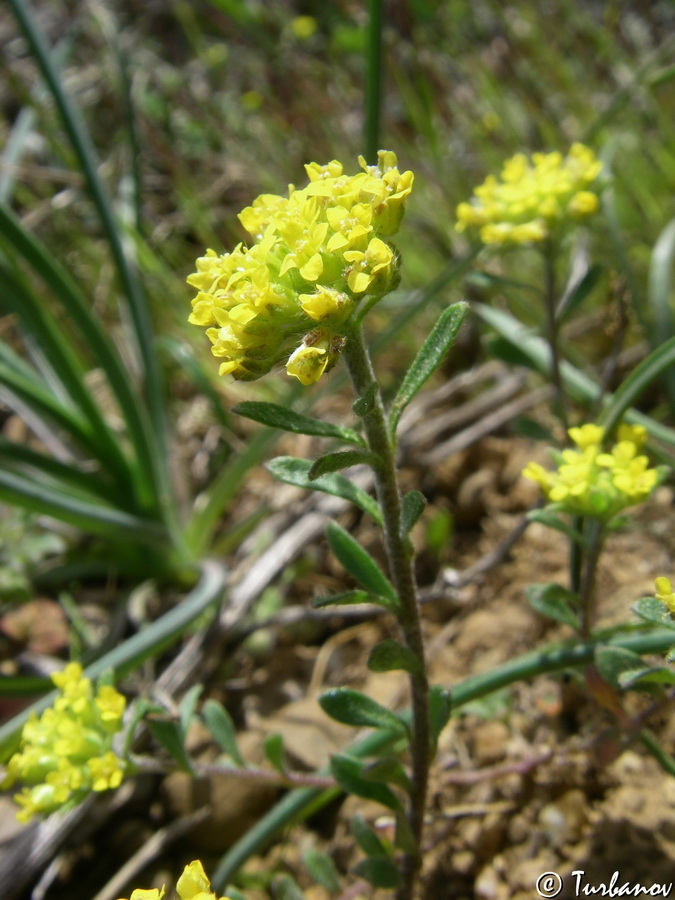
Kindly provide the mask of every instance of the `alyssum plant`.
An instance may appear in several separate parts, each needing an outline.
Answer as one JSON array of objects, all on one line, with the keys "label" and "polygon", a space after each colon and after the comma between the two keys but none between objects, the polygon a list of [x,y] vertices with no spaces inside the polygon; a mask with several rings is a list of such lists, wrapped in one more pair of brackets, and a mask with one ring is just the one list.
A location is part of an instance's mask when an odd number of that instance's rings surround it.
[{"label": "alyssum plant", "polygon": [[[265,424],[292,432],[332,438],[351,447],[329,453],[312,462],[285,456],[271,461],[268,469],[282,481],[347,498],[367,512],[382,528],[389,565],[388,577],[349,533],[333,521],[325,529],[330,548],[362,588],[316,601],[320,605],[372,602],[385,608],[399,620],[401,640],[386,640],[374,647],[368,661],[373,671],[406,670],[410,681],[412,716],[398,715],[358,691],[338,687],[321,697],[322,708],[338,721],[356,726],[386,727],[396,732],[409,747],[410,772],[394,757],[369,772],[365,763],[347,755],[332,758],[332,775],[347,792],[379,800],[396,814],[396,845],[403,857],[399,866],[385,853],[378,838],[370,844],[378,850],[358,865],[356,870],[374,885],[397,889],[400,900],[412,897],[421,862],[421,846],[429,767],[439,733],[451,714],[448,693],[428,685],[409,532],[423,511],[425,500],[418,491],[401,494],[396,471],[396,432],[401,412],[440,364],[456,336],[467,309],[462,302],[445,309],[415,359],[387,411],[361,328],[368,310],[398,284],[399,255],[387,240],[398,230],[413,183],[412,172],[399,172],[395,153],[380,150],[377,165],[370,166],[360,157],[362,171],[349,177],[339,162],[306,165],[309,182],[303,189],[290,188],[288,196],[263,195],[239,215],[252,240],[251,246],[240,245],[222,257],[211,251],[197,261],[197,271],[188,280],[197,290],[190,322],[206,327],[214,355],[222,358],[221,373],[248,380],[261,376],[286,359],[286,372],[310,386],[343,357],[356,395],[353,409],[362,426],[356,430],[311,418],[271,403],[243,402],[234,411]],[[371,467],[376,485],[376,501],[338,472],[357,464]]]}]

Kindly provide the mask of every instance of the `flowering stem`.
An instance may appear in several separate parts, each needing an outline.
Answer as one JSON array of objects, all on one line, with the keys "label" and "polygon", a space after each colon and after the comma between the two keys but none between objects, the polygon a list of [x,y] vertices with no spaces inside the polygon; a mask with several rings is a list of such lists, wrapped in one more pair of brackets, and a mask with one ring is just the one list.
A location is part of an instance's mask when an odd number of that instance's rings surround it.
[{"label": "flowering stem", "polygon": [[551,377],[555,394],[555,410],[566,432],[568,425],[565,396],[560,366],[560,357],[558,341],[559,333],[559,328],[556,310],[557,290],[555,272],[555,250],[550,240],[545,243],[543,250],[545,285],[545,301],[547,320],[547,339],[549,344],[551,359]]},{"label": "flowering stem", "polygon": [[581,634],[584,639],[589,639],[595,616],[595,592],[597,569],[606,534],[601,522],[593,518],[588,518],[586,531],[588,539],[587,547],[584,552],[584,563],[579,590],[581,607]]},{"label": "flowering stem", "polygon": [[405,643],[420,662],[418,673],[410,675],[412,716],[410,748],[412,768],[412,784],[408,822],[416,844],[416,851],[405,853],[402,868],[403,884],[397,894],[398,900],[411,900],[421,863],[421,846],[430,759],[430,733],[426,666],[413,564],[413,550],[409,538],[402,530],[401,501],[395,462],[395,446],[390,438],[380,389],[375,377],[370,357],[359,326],[352,324],[343,353],[358,398],[372,398],[372,404],[363,418],[364,429],[369,448],[381,461],[375,472],[377,496],[382,511],[384,536],[391,578],[399,600],[398,619]]}]

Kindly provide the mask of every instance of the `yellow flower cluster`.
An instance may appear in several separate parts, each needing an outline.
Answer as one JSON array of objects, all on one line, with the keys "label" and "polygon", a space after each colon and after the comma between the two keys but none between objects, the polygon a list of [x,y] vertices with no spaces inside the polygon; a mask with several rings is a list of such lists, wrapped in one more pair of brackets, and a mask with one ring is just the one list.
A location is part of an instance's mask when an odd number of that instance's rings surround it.
[{"label": "yellow flower cluster", "polygon": [[659,468],[649,468],[648,458],[639,452],[646,439],[646,430],[641,426],[620,425],[618,433],[618,440],[608,453],[602,451],[604,431],[599,425],[587,424],[568,431],[577,448],[554,453],[557,469],[550,472],[537,463],[531,461],[523,471],[524,476],[537,482],[548,499],[564,512],[573,515],[589,515],[606,523],[623,509],[645,500],[661,480],[663,473]]},{"label": "yellow flower cluster", "polygon": [[[176,885],[176,890],[180,900],[229,900],[225,897],[218,898],[211,890],[210,882],[205,873],[201,861],[197,860],[186,866]],[[129,900],[162,900],[165,894],[165,886],[160,889],[151,889],[147,890],[137,889],[133,891]]]},{"label": "yellow flower cluster", "polygon": [[655,595],[657,599],[666,605],[671,615],[675,616],[675,595],[670,580],[665,577],[658,577],[655,581],[656,590]]},{"label": "yellow flower cluster", "polygon": [[397,232],[413,182],[413,172],[399,172],[395,153],[380,150],[377,166],[368,166],[360,156],[361,173],[345,176],[341,162],[307,164],[308,185],[297,191],[291,184],[287,197],[263,194],[238,216],[252,240],[251,247],[240,243],[233,251],[219,256],[212,249],[196,261],[197,272],[186,279],[197,291],[189,321],[206,328],[214,355],[223,359],[218,372],[243,380],[255,380],[288,356],[286,371],[308,386],[334,365],[344,344],[343,327],[353,308],[366,295],[379,297],[396,287],[399,257],[385,238]]},{"label": "yellow flower cluster", "polygon": [[112,737],[121,727],[126,699],[110,685],[99,685],[95,693],[90,679],[83,677],[80,663],[69,663],[63,671],[51,676],[60,693],[52,707],[45,710],[39,718],[34,714],[24,727],[19,751],[10,758],[0,787],[7,788],[19,780],[33,787],[24,787],[14,798],[21,809],[16,817],[21,821],[28,821],[35,813],[47,814],[83,799],[90,791],[102,791],[120,786],[124,772],[124,762],[112,751]]},{"label": "yellow flower cluster", "polygon": [[591,149],[579,143],[574,143],[565,158],[558,152],[533,154],[531,158],[519,153],[504,163],[500,181],[491,174],[475,191],[471,201],[462,203],[457,208],[457,230],[463,231],[470,227],[479,229],[480,240],[487,245],[522,244],[542,242],[561,223],[586,219],[597,211],[599,204],[596,182],[603,166]]}]

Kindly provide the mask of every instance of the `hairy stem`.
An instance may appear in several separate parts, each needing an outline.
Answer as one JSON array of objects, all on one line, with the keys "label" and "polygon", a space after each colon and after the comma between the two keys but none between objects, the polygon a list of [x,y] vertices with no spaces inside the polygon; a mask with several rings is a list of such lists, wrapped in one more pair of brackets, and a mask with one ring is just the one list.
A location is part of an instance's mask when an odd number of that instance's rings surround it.
[{"label": "hairy stem", "polygon": [[418,872],[421,866],[421,847],[430,759],[430,744],[428,694],[425,658],[413,564],[413,550],[408,536],[402,533],[401,516],[401,500],[395,462],[395,448],[389,436],[385,412],[380,391],[360,328],[356,325],[348,335],[344,355],[357,397],[368,397],[372,404],[363,417],[364,429],[369,448],[380,458],[380,464],[375,472],[377,496],[383,515],[384,536],[391,578],[399,599],[398,619],[405,643],[421,663],[419,674],[410,674],[412,717],[411,752],[412,786],[408,821],[417,846],[416,852],[404,854],[402,870],[403,884],[397,894],[398,900],[412,900]]}]

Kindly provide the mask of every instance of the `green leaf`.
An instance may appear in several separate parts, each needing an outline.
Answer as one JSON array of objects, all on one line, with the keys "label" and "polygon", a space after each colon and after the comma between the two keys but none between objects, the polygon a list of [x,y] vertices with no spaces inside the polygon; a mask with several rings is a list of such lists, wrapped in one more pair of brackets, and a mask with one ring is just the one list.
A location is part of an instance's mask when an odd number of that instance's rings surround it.
[{"label": "green leaf", "polygon": [[454,304],[444,310],[417,354],[405,376],[392,405],[389,424],[390,434],[395,434],[402,411],[411,401],[426,381],[441,364],[446,354],[454,342],[468,310],[468,304],[462,301]]},{"label": "green leaf", "polygon": [[298,413],[290,409],[273,403],[254,401],[245,401],[234,406],[232,410],[235,413],[271,427],[295,433],[336,439],[345,442],[364,446],[364,442],[360,435],[351,429],[340,425],[330,423]]},{"label": "green leaf", "polygon": [[366,603],[372,603],[387,608],[391,608],[391,604],[389,600],[384,600],[380,597],[372,595],[365,591],[359,590],[354,590],[332,595],[320,596],[313,599],[312,604],[313,608],[322,608],[333,605],[337,606],[344,605],[354,605]]},{"label": "green leaf", "polygon": [[305,852],[303,856],[303,862],[313,880],[331,893],[336,893],[340,891],[340,880],[338,871],[331,857],[325,853],[313,848]]},{"label": "green leaf", "polygon": [[237,743],[235,726],[229,713],[222,704],[212,699],[208,699],[204,704],[202,710],[202,716],[209,731],[220,747],[232,760],[235,764],[244,767],[245,762],[241,754]]},{"label": "green leaf", "polygon": [[427,500],[423,494],[415,489],[403,495],[402,499],[401,518],[401,530],[403,535],[408,534],[420,518],[427,504]]},{"label": "green leaf", "polygon": [[345,568],[369,593],[386,601],[389,608],[394,609],[398,607],[398,599],[394,589],[377,564],[367,552],[351,535],[335,522],[329,522],[326,527],[326,536],[332,551]]},{"label": "green leaf", "polygon": [[402,808],[399,799],[388,786],[376,782],[372,782],[362,777],[363,761],[346,755],[339,754],[333,756],[330,763],[332,775],[343,790],[347,793],[375,801],[386,807],[395,811]]},{"label": "green leaf", "polygon": [[537,522],[560,532],[564,534],[576,543],[583,547],[586,547],[586,540],[582,534],[577,531],[564,520],[560,518],[553,512],[551,506],[543,509],[538,509],[530,511],[527,515],[528,519],[533,522]]},{"label": "green leaf", "polygon": [[660,684],[671,685],[675,684],[675,671],[665,667],[643,667],[641,669],[633,670],[625,670],[620,673],[618,677],[618,683],[623,688],[628,688],[638,684]]},{"label": "green leaf", "polygon": [[179,710],[180,726],[184,737],[187,735],[188,729],[195,715],[198,701],[200,696],[204,689],[203,684],[196,684],[187,691],[180,704]]},{"label": "green leaf", "polygon": [[396,816],[395,846],[399,849],[406,853],[414,855],[419,852],[419,847],[411,828],[408,819],[404,813],[398,812]]},{"label": "green leaf", "polygon": [[[652,321],[651,338],[652,344],[658,346],[668,337],[672,337],[675,332],[675,319],[672,303],[672,282],[673,262],[675,258],[675,218],[662,231],[653,249],[650,267],[648,289],[647,293],[652,313]],[[662,374],[670,401],[671,411],[675,405],[675,372],[671,367]]]},{"label": "green leaf", "polygon": [[354,866],[353,871],[374,887],[386,889],[396,889],[402,886],[402,877],[396,865],[391,860],[379,857],[370,857],[361,861]]},{"label": "green leaf", "polygon": [[362,851],[369,857],[379,857],[387,859],[390,857],[390,853],[372,828],[368,825],[360,812],[356,812],[350,821],[351,830],[357,844]]},{"label": "green leaf", "polygon": [[574,611],[579,605],[579,596],[556,583],[548,583],[546,584],[533,584],[525,587],[525,595],[532,608],[542,615],[562,624],[568,625],[577,630],[579,629],[579,615]]},{"label": "green leaf", "polygon": [[273,476],[286,483],[312,490],[319,491],[340,497],[353,503],[371,516],[378,524],[382,524],[382,518],[380,509],[376,500],[343,476],[335,473],[320,476],[314,480],[310,479],[309,474],[312,465],[309,461],[291,457],[277,457],[266,464],[266,468]]},{"label": "green leaf", "polygon": [[338,722],[356,727],[362,727],[383,728],[398,733],[406,733],[406,727],[397,715],[364,694],[349,688],[339,687],[330,690],[321,695],[319,702],[325,713]]},{"label": "green leaf", "polygon": [[625,673],[645,670],[645,663],[638,654],[625,648],[603,645],[596,648],[595,653],[595,661],[599,674],[611,685],[615,687],[621,687],[620,677]]},{"label": "green leaf", "polygon": [[312,482],[322,475],[329,474],[353,466],[365,464],[374,469],[378,468],[380,464],[380,457],[367,450],[351,450],[326,454],[315,460],[310,469],[308,476]]},{"label": "green leaf", "polygon": [[597,284],[604,271],[604,266],[598,262],[590,266],[576,286],[575,286],[565,303],[564,308],[558,314],[558,323],[559,325],[570,318],[572,314],[584,301],[591,293]]},{"label": "green leaf", "polygon": [[289,875],[284,875],[274,881],[274,895],[277,900],[306,900],[305,896],[295,881]]},{"label": "green leaf", "polygon": [[166,719],[147,717],[144,722],[161,747],[176,761],[180,768],[188,772],[192,772],[192,766],[184,745],[184,735],[180,723]]},{"label": "green leaf", "polygon": [[272,734],[267,737],[264,742],[264,753],[266,758],[279,774],[286,775],[287,769],[283,737],[281,734]]},{"label": "green leaf", "polygon": [[644,620],[657,625],[675,629],[675,622],[668,609],[665,604],[654,596],[649,596],[638,599],[633,609],[638,616]]},{"label": "green leaf", "polygon": [[383,672],[397,670],[403,670],[415,675],[421,674],[422,668],[420,661],[412,651],[394,639],[387,639],[374,646],[370,653],[367,665],[372,672]]},{"label": "green leaf", "polygon": [[396,758],[392,756],[386,756],[378,759],[373,762],[366,765],[362,771],[362,776],[369,781],[375,781],[396,786],[407,792],[411,792],[412,788],[412,784],[408,775],[400,761]]},{"label": "green leaf", "polygon": [[433,755],[435,753],[438,742],[438,738],[450,719],[452,709],[451,692],[439,685],[432,685],[429,690],[430,741]]},{"label": "green leaf", "polygon": [[375,404],[379,389],[377,382],[372,382],[367,388],[362,396],[359,397],[353,402],[352,409],[355,415],[363,419],[370,414]]}]

